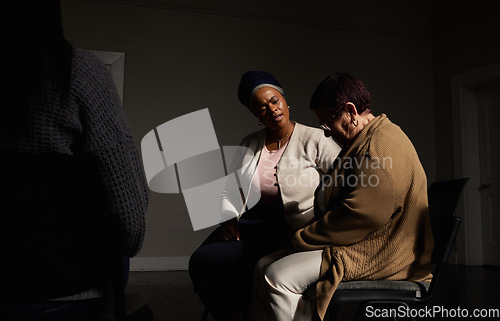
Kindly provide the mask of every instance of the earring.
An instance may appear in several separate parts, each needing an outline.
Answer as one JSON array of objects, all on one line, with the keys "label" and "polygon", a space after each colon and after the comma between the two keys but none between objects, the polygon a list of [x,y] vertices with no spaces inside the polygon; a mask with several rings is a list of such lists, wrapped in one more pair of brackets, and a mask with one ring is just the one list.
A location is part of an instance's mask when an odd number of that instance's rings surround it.
[{"label": "earring", "polygon": [[290,106],[288,106],[288,109],[290,109]]},{"label": "earring", "polygon": [[356,128],[358,125],[359,121],[357,120],[353,120],[353,124]]}]

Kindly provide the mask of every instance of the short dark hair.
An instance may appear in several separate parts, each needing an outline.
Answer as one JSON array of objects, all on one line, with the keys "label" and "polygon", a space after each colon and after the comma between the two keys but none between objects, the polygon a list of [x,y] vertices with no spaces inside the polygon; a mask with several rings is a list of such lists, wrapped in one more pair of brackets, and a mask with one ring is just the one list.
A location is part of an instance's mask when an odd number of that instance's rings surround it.
[{"label": "short dark hair", "polygon": [[314,109],[321,105],[324,105],[336,111],[343,107],[346,103],[351,102],[356,106],[359,114],[370,110],[372,99],[370,94],[364,85],[362,81],[348,73],[332,73],[325,78],[317,87],[311,98],[310,104],[310,108]]}]

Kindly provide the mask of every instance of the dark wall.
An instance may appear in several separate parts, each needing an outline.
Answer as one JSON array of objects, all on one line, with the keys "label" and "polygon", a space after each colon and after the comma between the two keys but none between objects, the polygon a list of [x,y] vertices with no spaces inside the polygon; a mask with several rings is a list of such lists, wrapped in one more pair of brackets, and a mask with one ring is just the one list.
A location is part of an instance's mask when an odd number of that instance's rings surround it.
[{"label": "dark wall", "polygon": [[[180,3],[168,0],[64,0],[63,5],[63,19],[68,40],[82,48],[125,52],[124,111],[137,143],[156,126],[193,111],[208,107],[220,145],[237,145],[243,136],[260,129],[255,118],[238,102],[236,92],[241,75],[248,70],[266,70],[274,74],[282,84],[295,121],[317,127],[317,120],[307,106],[314,88],[329,73],[335,71],[349,71],[363,80],[374,98],[374,114],[385,113],[404,130],[414,144],[431,182],[436,176],[435,164],[433,86],[430,8],[427,1],[373,0],[366,1],[322,0],[301,1],[259,0],[253,2],[184,0]],[[186,268],[188,257],[209,233],[210,229],[193,232],[182,194],[163,194],[151,192],[151,200],[148,210],[145,242],[139,257],[132,264],[139,268]]]},{"label": "dark wall", "polygon": [[434,90],[436,149],[436,179],[449,179],[454,177],[453,141],[451,115],[452,110],[450,81],[452,76],[462,72],[500,62],[500,9],[500,1],[439,1],[434,4],[432,16],[433,38],[432,42],[433,56]]}]

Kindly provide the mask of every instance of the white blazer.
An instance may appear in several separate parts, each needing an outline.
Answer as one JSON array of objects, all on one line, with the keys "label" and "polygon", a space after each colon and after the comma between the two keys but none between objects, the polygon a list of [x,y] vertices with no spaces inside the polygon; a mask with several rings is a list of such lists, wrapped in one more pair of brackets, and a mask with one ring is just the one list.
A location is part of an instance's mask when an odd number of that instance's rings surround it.
[{"label": "white blazer", "polygon": [[[313,218],[314,193],[320,182],[321,176],[328,171],[341,149],[339,145],[331,139],[324,136],[323,130],[295,123],[295,127],[285,150],[277,165],[276,173],[280,192],[284,207],[284,216],[287,223],[293,228],[299,228],[309,223]],[[222,196],[222,213],[223,220],[240,216],[248,209],[257,204],[260,197],[260,191],[257,191],[258,195],[252,195],[252,179],[259,179],[256,173],[257,167],[266,138],[267,128],[246,136],[241,143],[242,148],[237,152],[232,163],[231,171],[237,173],[237,177],[244,196],[243,203],[239,193],[234,192],[236,188],[226,188]]]}]

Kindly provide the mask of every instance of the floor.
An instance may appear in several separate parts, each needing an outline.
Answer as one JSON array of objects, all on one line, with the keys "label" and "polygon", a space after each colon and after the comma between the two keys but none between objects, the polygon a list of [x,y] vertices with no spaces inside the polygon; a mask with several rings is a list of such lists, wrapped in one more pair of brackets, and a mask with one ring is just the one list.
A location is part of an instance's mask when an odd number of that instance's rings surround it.
[{"label": "floor", "polygon": [[[127,289],[142,294],[153,312],[156,321],[200,321],[203,313],[203,305],[192,288],[192,284],[187,271],[168,271],[166,272],[131,272],[129,278]],[[208,321],[214,321],[210,317]]]},{"label": "floor", "polygon": [[[482,310],[481,313],[497,313],[496,317],[472,318],[458,318],[457,314],[454,319],[465,320],[500,320],[500,267],[474,267],[449,264],[446,269],[442,281],[434,299],[428,306],[429,309],[448,309],[448,314],[457,313],[463,314],[465,310],[472,314],[474,309],[489,309],[492,311]],[[194,292],[187,271],[168,271],[166,272],[131,272],[129,283],[129,289],[139,293],[144,296],[155,316],[155,321],[200,321],[203,311],[203,306]],[[347,307],[339,312],[339,320],[347,320],[351,318],[354,309]],[[444,318],[435,316],[428,320],[439,320]],[[214,321],[209,316],[208,321]],[[376,318],[365,318],[368,320]],[[436,314],[440,316],[444,314]]]}]

